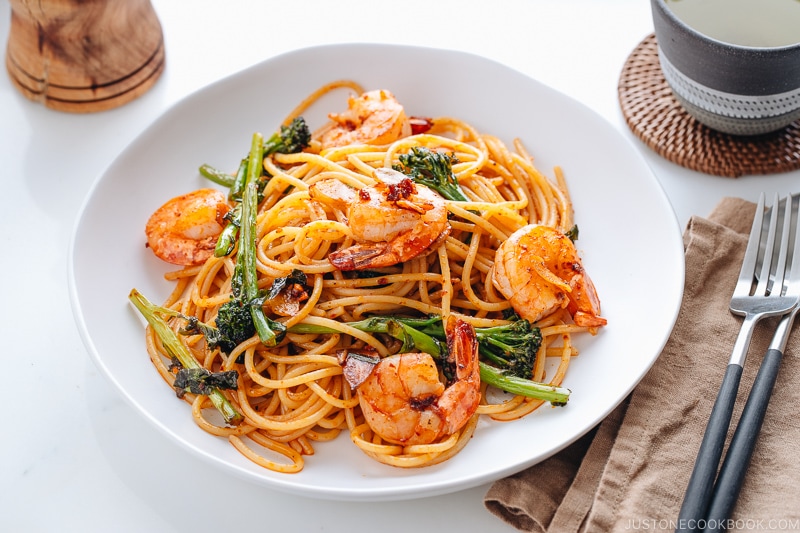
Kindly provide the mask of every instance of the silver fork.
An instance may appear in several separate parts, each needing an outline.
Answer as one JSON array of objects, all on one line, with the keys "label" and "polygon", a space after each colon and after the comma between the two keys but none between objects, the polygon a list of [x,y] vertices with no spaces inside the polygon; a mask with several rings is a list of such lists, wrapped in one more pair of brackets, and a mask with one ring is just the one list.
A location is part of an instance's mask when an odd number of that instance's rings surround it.
[{"label": "silver fork", "polygon": [[[763,192],[759,199],[739,277],[730,304],[730,312],[744,316],[741,328],[733,347],[731,357],[711,413],[687,488],[677,522],[677,531],[693,531],[704,525],[715,479],[732,414],[747,353],[755,326],[762,318],[784,315],[797,306],[797,297],[784,294],[782,289],[786,272],[789,237],[792,220],[791,209],[784,209],[784,216],[780,219],[779,212],[780,198],[776,195],[770,217],[765,246],[761,246],[765,207],[765,197]],[[779,247],[776,254],[775,245],[778,223],[782,225]],[[761,265],[760,271],[756,272],[757,264]],[[760,250],[764,254],[759,262]]]},{"label": "silver fork", "polygon": [[789,275],[784,279],[783,295],[795,297],[797,305],[782,317],[777,326],[771,342],[762,361],[726,454],[715,484],[706,522],[706,531],[721,531],[731,514],[738,497],[766,412],[787,342],[796,316],[800,308],[800,224],[798,218],[800,211],[800,193],[786,198],[778,208],[783,208],[785,217],[794,219],[790,228],[794,228],[794,235],[789,235],[789,250],[787,261],[791,261],[791,269]]}]

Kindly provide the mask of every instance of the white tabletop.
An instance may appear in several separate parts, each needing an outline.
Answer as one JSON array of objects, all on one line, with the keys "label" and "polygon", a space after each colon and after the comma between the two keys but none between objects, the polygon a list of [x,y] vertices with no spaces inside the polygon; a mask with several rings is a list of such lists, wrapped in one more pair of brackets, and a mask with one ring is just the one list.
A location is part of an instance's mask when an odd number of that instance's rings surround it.
[{"label": "white tabletop", "polygon": [[[721,178],[686,170],[659,157],[630,133],[619,109],[616,89],[620,71],[631,50],[653,30],[648,0],[505,0],[498,2],[464,0],[348,1],[276,2],[245,0],[179,2],[152,0],[163,26],[168,68],[148,94],[118,109],[90,115],[63,114],[24,99],[12,86],[5,72],[0,73],[0,173],[7,213],[0,218],[4,270],[1,309],[5,414],[0,445],[0,531],[145,531],[149,532],[222,531],[232,524],[253,531],[343,531],[380,526],[380,531],[513,531],[485,510],[482,501],[488,485],[444,496],[390,503],[349,503],[313,500],[264,489],[207,466],[159,433],[125,402],[91,363],[73,321],[67,289],[67,253],[74,221],[92,183],[131,140],[162,112],[184,96],[224,76],[291,49],[334,42],[385,42],[464,50],[498,60],[586,104],[608,120],[643,153],[671,201],[681,227],[694,215],[707,215],[724,195],[755,199],[760,191],[785,193],[798,190],[800,171],[781,175]],[[9,1],[0,0],[0,51],[4,57],[10,22]],[[206,487],[187,487],[179,473],[199,471],[188,476]],[[214,487],[217,501],[207,500],[207,487]]]}]

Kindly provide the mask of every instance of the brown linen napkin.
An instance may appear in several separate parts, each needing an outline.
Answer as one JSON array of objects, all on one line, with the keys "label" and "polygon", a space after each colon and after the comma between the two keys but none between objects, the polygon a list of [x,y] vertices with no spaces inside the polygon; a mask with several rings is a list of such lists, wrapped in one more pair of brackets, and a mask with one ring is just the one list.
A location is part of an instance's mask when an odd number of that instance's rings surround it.
[{"label": "brown linen napkin", "polygon": [[[688,479],[742,319],[729,313],[728,304],[737,278],[755,208],[753,203],[726,197],[707,219],[692,217],[685,232],[686,282],[682,304],[674,329],[657,362],[630,396],[590,433],[556,455],[524,471],[493,483],[485,497],[486,509],[520,531],[553,532],[648,530],[674,531]],[[800,441],[800,335],[796,327],[786,350],[773,395],[742,491],[731,521],[735,529],[800,531],[800,459],[797,451]],[[744,370],[729,437],[732,433],[774,329],[775,320],[766,321],[757,326]]]}]

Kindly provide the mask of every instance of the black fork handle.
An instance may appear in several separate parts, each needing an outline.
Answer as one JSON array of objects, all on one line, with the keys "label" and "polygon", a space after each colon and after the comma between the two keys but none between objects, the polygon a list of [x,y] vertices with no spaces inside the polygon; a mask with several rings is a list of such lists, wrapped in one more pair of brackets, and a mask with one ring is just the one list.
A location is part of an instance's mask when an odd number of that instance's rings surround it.
[{"label": "black fork handle", "polygon": [[763,359],[722,465],[707,516],[706,531],[724,531],[726,522],[730,517],[740,492],[765,415],[777,377],[783,355],[782,351],[770,348]]},{"label": "black fork handle", "polygon": [[693,532],[704,526],[708,507],[712,497],[713,487],[730,423],[743,369],[741,365],[731,362],[727,367],[704,434],[679,514],[676,532]]}]

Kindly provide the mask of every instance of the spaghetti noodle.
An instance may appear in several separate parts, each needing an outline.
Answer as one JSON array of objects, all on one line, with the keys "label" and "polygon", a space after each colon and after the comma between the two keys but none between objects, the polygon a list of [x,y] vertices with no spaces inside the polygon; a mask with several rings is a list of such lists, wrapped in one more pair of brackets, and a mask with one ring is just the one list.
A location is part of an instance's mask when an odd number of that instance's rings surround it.
[{"label": "spaghetti noodle", "polygon": [[[507,325],[511,302],[494,288],[493,279],[497,249],[516,231],[530,224],[546,225],[564,233],[574,226],[572,208],[563,173],[557,167],[551,180],[539,171],[518,139],[511,150],[496,137],[479,133],[469,124],[452,117],[425,120],[427,131],[400,134],[398,139],[383,144],[349,143],[331,146],[322,142],[338,122],[334,121],[316,131],[309,147],[298,153],[269,155],[262,164],[268,177],[257,212],[256,255],[259,288],[268,288],[274,280],[298,271],[306,275],[308,296],[290,314],[271,316],[289,330],[277,346],[267,347],[255,335],[229,352],[209,348],[202,334],[180,336],[202,366],[212,371],[239,371],[238,388],[224,393],[244,419],[236,427],[221,423],[204,394],[184,394],[197,425],[208,433],[228,439],[245,457],[266,468],[284,473],[302,470],[305,457],[314,453],[315,443],[331,440],[343,432],[367,455],[383,463],[400,467],[417,467],[439,463],[457,454],[474,434],[480,415],[507,422],[528,415],[546,402],[521,396],[490,394],[485,383],[481,385],[481,400],[476,412],[459,431],[429,444],[404,445],[385,441],[365,420],[357,396],[344,377],[338,351],[369,351],[383,358],[401,350],[401,342],[390,336],[366,332],[349,324],[375,315],[455,316],[475,327]],[[376,185],[375,169],[396,167],[400,157],[418,147],[452,154],[452,169],[467,201],[444,201],[449,229],[428,249],[393,266],[379,268],[365,276],[337,269],[329,259],[331,253],[352,246],[357,240],[342,210],[311,199],[310,187],[333,179],[356,191]],[[176,286],[162,306],[213,325],[219,306],[230,299],[235,253],[166,274]],[[596,328],[576,325],[566,305],[536,322],[543,339],[532,373],[532,380],[560,386],[576,350],[570,336]],[[162,341],[148,327],[147,350],[160,375],[172,386],[175,376]],[[341,87],[363,94],[359,85],[346,80],[322,87],[291,112],[283,125],[300,116],[324,94]],[[545,376],[545,358],[557,358],[559,363],[554,375]],[[298,325],[326,328],[327,333],[302,333]]]}]

